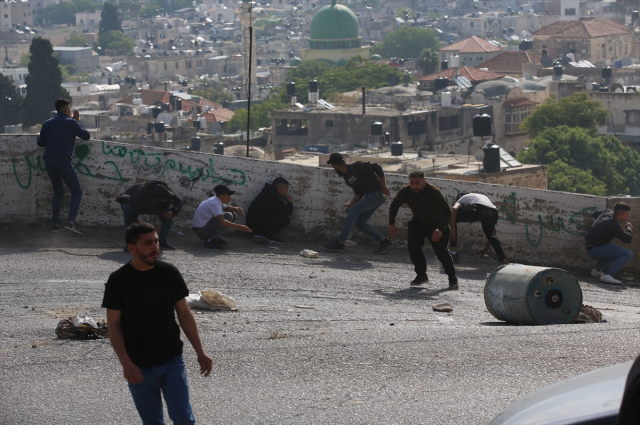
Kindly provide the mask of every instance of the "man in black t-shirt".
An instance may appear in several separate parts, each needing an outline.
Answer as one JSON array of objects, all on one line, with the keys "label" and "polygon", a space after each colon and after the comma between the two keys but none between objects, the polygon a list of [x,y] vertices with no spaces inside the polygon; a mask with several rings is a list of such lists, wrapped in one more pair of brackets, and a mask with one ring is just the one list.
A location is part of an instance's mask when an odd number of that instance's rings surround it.
[{"label": "man in black t-shirt", "polygon": [[106,283],[102,307],[107,309],[107,320],[111,344],[119,359],[136,407],[144,423],[164,423],[161,393],[164,397],[170,417],[175,424],[195,424],[189,399],[189,390],[182,353],[183,344],[180,338],[180,330],[174,316],[175,310],[182,329],[197,353],[201,374],[208,376],[212,368],[212,360],[203,349],[195,320],[185,300],[189,292],[183,279],[176,267],[158,260],[159,248],[158,236],[152,224],[137,222],[128,227],[126,234],[126,242],[133,259],[111,275]]}]

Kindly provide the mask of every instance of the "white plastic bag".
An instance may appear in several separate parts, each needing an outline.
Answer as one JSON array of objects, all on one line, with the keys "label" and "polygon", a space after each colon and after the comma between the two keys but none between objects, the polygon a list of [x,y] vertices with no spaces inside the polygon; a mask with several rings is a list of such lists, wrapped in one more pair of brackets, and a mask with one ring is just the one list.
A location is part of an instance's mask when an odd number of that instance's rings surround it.
[{"label": "white plastic bag", "polygon": [[92,317],[85,314],[77,314],[73,319],[73,323],[74,327],[79,328],[85,325],[91,326],[98,329],[98,325]]},{"label": "white plastic bag", "polygon": [[225,295],[217,291],[209,290],[205,290],[199,292],[202,301],[208,304],[212,307],[220,309],[227,309],[232,310],[237,308],[237,304],[232,298]]},{"label": "white plastic bag", "polygon": [[319,253],[315,251],[307,249],[305,249],[299,254],[302,256],[308,258],[317,258],[319,257]]}]

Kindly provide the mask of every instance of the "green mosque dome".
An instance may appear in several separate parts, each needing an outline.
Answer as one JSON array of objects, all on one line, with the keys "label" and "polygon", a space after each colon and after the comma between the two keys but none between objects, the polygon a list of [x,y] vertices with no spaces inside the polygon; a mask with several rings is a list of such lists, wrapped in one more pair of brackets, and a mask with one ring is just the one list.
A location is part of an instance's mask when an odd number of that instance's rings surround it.
[{"label": "green mosque dome", "polygon": [[351,9],[345,6],[336,4],[336,0],[333,0],[331,5],[327,5],[318,11],[312,20],[310,33],[312,40],[333,40],[354,39],[359,37],[359,24],[356,16]]},{"label": "green mosque dome", "polygon": [[372,61],[381,61],[382,59],[381,55],[375,54],[370,57],[371,62]]},{"label": "green mosque dome", "polygon": [[292,66],[297,66],[302,62],[300,58],[295,57],[291,59],[289,65]]}]

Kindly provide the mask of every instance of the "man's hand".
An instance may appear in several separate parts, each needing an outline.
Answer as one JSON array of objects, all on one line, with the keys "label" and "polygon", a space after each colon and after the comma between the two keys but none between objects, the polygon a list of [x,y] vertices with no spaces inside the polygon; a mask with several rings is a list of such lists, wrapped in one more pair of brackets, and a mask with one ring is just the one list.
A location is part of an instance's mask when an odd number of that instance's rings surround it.
[{"label": "man's hand", "polygon": [[442,231],[439,229],[435,229],[433,233],[431,239],[435,242],[439,241],[442,236]]},{"label": "man's hand", "polygon": [[197,359],[200,366],[200,373],[206,377],[208,377],[212,369],[212,366],[213,362],[212,358],[205,353],[204,352],[200,354],[199,353]]},{"label": "man's hand", "polygon": [[243,215],[244,213],[244,212],[241,207],[236,207],[228,206],[227,209],[227,211],[229,211],[237,213],[239,215]]},{"label": "man's hand", "polygon": [[77,121],[79,121],[80,115],[79,116],[79,111],[74,109],[72,118]]},{"label": "man's hand", "polygon": [[244,225],[237,225],[239,226],[235,228],[237,229],[244,233],[252,233],[252,231],[248,226]]},{"label": "man's hand", "polygon": [[390,196],[391,193],[389,188],[386,186],[385,186],[381,188],[382,194],[388,196]]},{"label": "man's hand", "polygon": [[346,213],[352,205],[351,203],[347,203],[343,206]]},{"label": "man's hand", "polygon": [[292,201],[292,197],[290,195],[286,195],[284,198],[287,202],[291,203]]},{"label": "man's hand", "polygon": [[450,241],[455,241],[457,238],[455,226],[451,228],[450,237]]},{"label": "man's hand", "polygon": [[165,219],[168,220],[174,217],[173,213],[171,211],[167,211],[161,216]]},{"label": "man's hand", "polygon": [[625,228],[629,229],[630,230],[634,229],[633,228],[633,225],[629,222],[627,222],[625,226]]},{"label": "man's hand", "polygon": [[137,384],[143,382],[143,376],[141,371],[132,361],[127,364],[123,365],[123,372],[124,376],[130,384]]},{"label": "man's hand", "polygon": [[390,225],[389,228],[389,236],[392,238],[396,238],[398,235],[398,229],[396,225]]}]

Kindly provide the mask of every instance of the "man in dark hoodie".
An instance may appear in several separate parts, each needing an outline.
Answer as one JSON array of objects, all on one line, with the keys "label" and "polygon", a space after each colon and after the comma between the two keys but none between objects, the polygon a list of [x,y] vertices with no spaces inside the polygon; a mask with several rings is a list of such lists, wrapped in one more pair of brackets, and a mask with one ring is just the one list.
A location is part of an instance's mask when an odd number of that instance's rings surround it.
[{"label": "man in dark hoodie", "polygon": [[293,212],[292,196],[288,195],[289,183],[284,177],[279,177],[274,180],[272,184],[266,183],[259,195],[252,202],[247,210],[246,225],[253,230],[252,238],[254,242],[264,245],[268,245],[271,240],[280,243],[284,243],[283,238],[277,234],[290,224],[290,217]]},{"label": "man in dark hoodie", "polygon": [[56,117],[47,120],[42,126],[37,142],[38,146],[45,148],[43,157],[47,173],[53,186],[52,211],[52,219],[51,232],[61,231],[60,216],[61,203],[64,193],[63,181],[71,191],[71,201],[69,206],[68,223],[64,229],[80,235],[84,234],[78,228],[75,222],[82,196],[82,192],[77,175],[71,163],[76,137],[86,140],[90,140],[90,133],[79,124],[79,112],[75,110],[72,117],[70,100],[65,99],[59,99],[55,103],[57,113]]},{"label": "man in dark hoodie", "polygon": [[[179,212],[184,204],[183,200],[174,194],[164,182],[152,180],[146,183],[135,184],[126,190],[123,194],[116,198],[116,201],[120,203],[124,214],[124,224],[126,228],[138,220],[139,215],[144,214],[157,215],[162,222],[161,228],[159,234],[159,246],[165,249],[172,250],[176,249],[168,243],[167,239],[173,223],[173,219]],[[128,252],[127,247],[124,251]]]},{"label": "man in dark hoodie", "polygon": [[[586,247],[587,255],[593,259],[598,261],[596,267],[592,269],[591,276],[599,279],[602,283],[617,284],[623,283],[613,277],[617,273],[633,258],[633,253],[629,250],[614,244],[610,243],[612,239],[616,238],[625,243],[631,243],[632,239],[632,224],[628,222],[630,215],[630,208],[627,204],[620,202],[615,205],[613,210],[596,211],[592,214],[595,220],[586,237]],[[625,223],[625,231],[621,228],[619,223]],[[608,270],[607,265],[612,263]]]},{"label": "man in dark hoodie", "polygon": [[323,245],[330,252],[344,252],[345,242],[354,226],[364,233],[375,239],[380,244],[374,253],[382,255],[392,244],[391,240],[385,237],[372,226],[368,222],[371,217],[390,195],[390,191],[386,185],[385,176],[381,166],[375,163],[357,161],[347,164],[340,153],[332,153],[327,163],[332,166],[337,173],[354,190],[354,195],[351,201],[344,206],[347,212],[347,216],[342,231],[335,239]]}]

